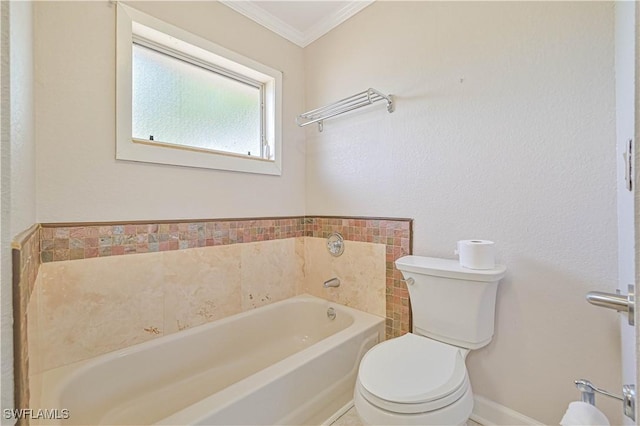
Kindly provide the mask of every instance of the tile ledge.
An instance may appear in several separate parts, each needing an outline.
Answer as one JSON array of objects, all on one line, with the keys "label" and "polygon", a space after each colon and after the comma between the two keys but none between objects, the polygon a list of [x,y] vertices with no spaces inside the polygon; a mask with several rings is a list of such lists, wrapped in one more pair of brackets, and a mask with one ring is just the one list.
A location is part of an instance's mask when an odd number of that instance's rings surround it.
[{"label": "tile ledge", "polygon": [[39,223],[36,223],[31,226],[25,230],[17,234],[13,239],[11,243],[11,248],[14,249],[20,250],[28,239],[35,233],[39,230],[41,226]]}]

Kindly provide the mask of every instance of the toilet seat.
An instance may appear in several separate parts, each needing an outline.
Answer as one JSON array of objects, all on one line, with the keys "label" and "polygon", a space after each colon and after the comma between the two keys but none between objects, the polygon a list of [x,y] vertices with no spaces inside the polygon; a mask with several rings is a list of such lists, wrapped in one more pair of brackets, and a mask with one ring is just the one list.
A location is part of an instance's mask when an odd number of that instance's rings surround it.
[{"label": "toilet seat", "polygon": [[358,390],[367,401],[378,407],[391,412],[411,414],[432,411],[449,405],[461,398],[470,386],[464,360],[463,349],[407,332],[403,336],[386,341],[369,350],[360,363],[358,377]]}]

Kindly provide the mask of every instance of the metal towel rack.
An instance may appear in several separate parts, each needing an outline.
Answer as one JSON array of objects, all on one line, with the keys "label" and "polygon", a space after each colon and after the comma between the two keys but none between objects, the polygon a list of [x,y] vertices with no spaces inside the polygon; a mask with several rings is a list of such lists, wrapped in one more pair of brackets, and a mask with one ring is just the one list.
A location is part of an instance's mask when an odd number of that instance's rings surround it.
[{"label": "metal towel rack", "polygon": [[312,110],[296,116],[296,124],[301,127],[318,122],[318,131],[323,132],[323,120],[366,106],[371,105],[382,100],[386,102],[387,110],[391,114],[394,110],[394,104],[392,95],[386,95],[372,88],[366,90],[343,99],[323,107]]},{"label": "metal towel rack", "polygon": [[[591,405],[595,405],[595,394],[598,393],[602,395],[622,401],[623,411],[625,415],[635,421],[636,417],[636,408],[635,404],[636,396],[635,384],[623,385],[622,397],[595,386],[589,380],[581,379],[574,382],[581,394],[581,400]],[[629,325],[634,325],[635,303],[635,288],[633,284],[628,284],[628,295],[620,295],[620,290],[616,290],[616,294],[596,291],[589,292],[586,296],[587,301],[593,305],[627,313],[627,317]]]},{"label": "metal towel rack", "polygon": [[582,401],[595,406],[595,394],[597,393],[621,401],[623,405],[623,411],[625,415],[635,421],[635,385],[623,385],[623,392],[622,396],[617,395],[595,386],[589,380],[583,379],[573,381],[580,392]]}]

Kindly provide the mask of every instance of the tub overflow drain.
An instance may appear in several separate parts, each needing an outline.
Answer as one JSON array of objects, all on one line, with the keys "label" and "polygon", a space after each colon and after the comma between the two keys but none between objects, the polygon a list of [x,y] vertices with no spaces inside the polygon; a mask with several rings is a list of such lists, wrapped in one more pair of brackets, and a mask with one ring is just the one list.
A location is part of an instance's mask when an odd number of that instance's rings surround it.
[{"label": "tub overflow drain", "polygon": [[336,313],[334,308],[330,307],[327,311],[327,316],[330,320],[334,320],[336,317]]}]

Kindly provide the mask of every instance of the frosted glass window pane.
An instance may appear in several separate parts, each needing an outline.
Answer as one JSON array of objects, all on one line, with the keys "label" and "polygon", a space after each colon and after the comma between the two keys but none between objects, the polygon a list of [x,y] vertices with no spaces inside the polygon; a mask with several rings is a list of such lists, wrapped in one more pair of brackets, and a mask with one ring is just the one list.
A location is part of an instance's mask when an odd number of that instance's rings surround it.
[{"label": "frosted glass window pane", "polygon": [[149,140],[151,135],[155,141],[200,148],[217,150],[246,155],[250,152],[252,156],[260,156],[261,113],[260,102],[261,96],[260,89],[250,85],[139,45],[133,44],[133,117],[132,130],[134,138]]}]

